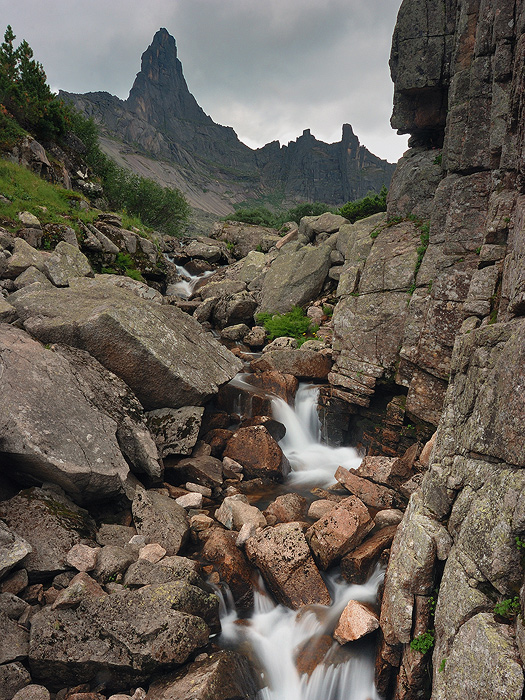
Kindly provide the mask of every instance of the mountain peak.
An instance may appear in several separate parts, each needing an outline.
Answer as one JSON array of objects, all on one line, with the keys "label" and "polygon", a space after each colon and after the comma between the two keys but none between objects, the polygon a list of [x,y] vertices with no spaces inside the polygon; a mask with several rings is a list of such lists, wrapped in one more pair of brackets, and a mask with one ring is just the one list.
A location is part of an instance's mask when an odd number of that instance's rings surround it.
[{"label": "mountain peak", "polygon": [[182,64],[177,56],[177,49],[175,40],[164,27],[156,32],[150,45],[141,56],[141,70],[137,75],[127,101],[127,107],[139,117],[161,128],[167,128],[174,119],[192,120],[199,123],[210,124],[211,120],[200,107],[189,90],[183,74]]}]

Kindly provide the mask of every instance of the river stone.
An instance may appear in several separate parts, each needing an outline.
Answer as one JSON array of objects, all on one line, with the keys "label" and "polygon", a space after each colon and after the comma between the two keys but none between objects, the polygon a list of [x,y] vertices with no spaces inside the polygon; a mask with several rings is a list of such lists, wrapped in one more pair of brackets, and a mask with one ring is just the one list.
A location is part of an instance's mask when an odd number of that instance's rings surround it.
[{"label": "river stone", "polygon": [[255,700],[258,694],[258,687],[252,667],[244,656],[234,651],[226,650],[220,650],[202,659],[198,660],[181,670],[156,680],[150,687],[145,700],[171,700],[175,698],[190,698],[194,700]]},{"label": "river stone", "polygon": [[86,350],[131,387],[145,408],[149,410],[168,407],[176,408],[186,405],[197,405],[204,402],[217,392],[219,385],[228,381],[241,369],[241,362],[211,336],[205,333],[198,322],[171,305],[162,305],[141,299],[128,290],[117,287],[99,277],[95,279],[77,278],[72,281],[70,287],[45,290],[24,289],[14,293],[10,298],[29,332],[44,343],[59,342]]},{"label": "river stone", "polygon": [[14,531],[7,527],[6,523],[0,520],[0,579],[4,578],[9,571],[20,562],[32,551],[32,547],[26,540],[21,537]]},{"label": "river stone", "polygon": [[284,374],[292,375],[299,379],[326,379],[332,367],[332,360],[331,355],[312,350],[296,349],[283,349],[265,352],[262,356],[251,363],[251,369],[257,372],[277,371]]},{"label": "river stone", "polygon": [[377,562],[381,553],[391,545],[398,525],[390,525],[380,530],[365,540],[353,551],[343,557],[341,561],[341,573],[348,582],[356,584],[361,584],[365,583],[371,571],[372,566]]},{"label": "river stone", "polygon": [[32,550],[23,561],[31,582],[37,582],[51,577],[69,568],[66,559],[70,549],[82,539],[93,534],[95,530],[95,524],[86,511],[81,509],[58,490],[44,489],[34,487],[20,493],[11,500],[0,502],[0,516],[10,529],[14,530],[31,545]]},{"label": "river stone", "polygon": [[308,505],[306,499],[302,496],[296,493],[287,493],[279,496],[271,503],[267,507],[264,514],[269,524],[299,521],[304,521]]},{"label": "river stone", "polygon": [[162,458],[172,454],[189,455],[196,443],[201,425],[204,409],[200,407],[186,406],[179,409],[164,408],[151,411],[146,414],[148,427],[154,437],[159,453]]},{"label": "river stone", "polygon": [[341,501],[325,516],[309,528],[306,534],[309,544],[315,557],[322,569],[326,569],[339,560],[346,554],[358,546],[373,527],[373,522],[365,505],[357,496],[351,496]]},{"label": "river stone", "polygon": [[290,464],[277,443],[263,425],[241,428],[235,432],[227,444],[224,455],[238,462],[243,466],[245,475],[248,479],[266,477],[280,481],[290,472]]},{"label": "river stone", "polygon": [[249,291],[243,291],[235,294],[222,297],[218,300],[213,309],[212,316],[215,325],[221,329],[238,324],[253,324],[253,316],[258,304]]},{"label": "river stone", "polygon": [[356,496],[368,506],[377,509],[390,509],[396,506],[400,505],[401,499],[396,491],[381,485],[376,484],[369,480],[359,476],[352,470],[348,470],[343,467],[338,467],[335,476],[336,480],[348,491]]},{"label": "river stone", "polygon": [[166,468],[170,475],[176,478],[176,483],[184,483],[188,480],[210,488],[219,487],[223,484],[223,466],[221,460],[209,455],[202,455],[200,456],[194,456],[181,460],[174,464],[169,461],[165,463]]},{"label": "river stone", "polygon": [[185,661],[191,653],[208,642],[209,628],[205,620],[215,629],[218,625],[218,601],[215,595],[211,595],[194,586],[181,582],[172,582],[159,585],[146,586],[136,591],[123,590],[104,597],[84,599],[76,609],[53,610],[46,608],[35,614],[31,621],[29,660],[33,678],[46,681],[52,689],[92,682],[103,673],[110,687],[144,680],[151,674],[164,672]]},{"label": "river stone", "polygon": [[[99,410],[93,386],[86,382],[80,367],[74,367],[66,357],[43,347],[22,331],[7,325],[0,325],[0,365],[3,369],[0,379],[5,418],[0,420],[1,451],[7,454],[21,475],[26,473],[40,481],[51,481],[59,485],[79,502],[124,496],[128,480],[129,468],[122,454],[118,439],[124,433],[110,415],[118,412]],[[135,460],[139,465],[152,466],[159,474],[161,466],[145,453],[150,459]],[[134,452],[144,449],[145,437],[140,439],[135,435],[128,442],[136,448]],[[131,423],[130,432],[134,434],[137,423]],[[106,394],[111,395],[111,383]]]},{"label": "river stone", "polygon": [[144,559],[140,559],[129,567],[124,577],[124,585],[131,588],[154,584],[162,584],[172,581],[181,580],[193,585],[203,587],[203,582],[199,574],[199,564],[196,562],[187,558],[179,556],[165,556],[162,560],[157,563],[153,563]]},{"label": "river stone", "polygon": [[177,554],[189,536],[189,523],[185,510],[171,498],[153,491],[137,490],[132,506],[133,518],[138,533],[146,538],[146,544],[153,543],[158,543],[164,548],[169,556]]},{"label": "river stone", "polygon": [[256,527],[265,527],[267,523],[263,513],[256,507],[250,505],[247,496],[240,494],[226,497],[215,513],[215,518],[227,528],[239,531],[246,524],[252,524]]},{"label": "river stone", "polygon": [[47,259],[44,264],[44,272],[53,284],[58,287],[64,287],[69,285],[70,279],[77,277],[94,277],[94,273],[88,260],[84,254],[76,247],[61,240],[57,245],[55,249]]},{"label": "river stone", "polygon": [[289,311],[295,306],[301,306],[316,298],[320,292],[329,270],[331,247],[325,243],[315,247],[309,245],[302,247],[295,251],[286,252],[286,247],[274,261],[265,276],[263,283],[259,311],[274,313],[285,313]]},{"label": "river stone", "polygon": [[315,563],[300,525],[296,523],[284,523],[264,530],[248,540],[245,545],[245,550],[248,557],[259,569],[268,587],[280,603],[293,609],[298,609],[305,605],[313,604],[330,605],[330,595]]},{"label": "river stone", "polygon": [[334,637],[341,645],[361,638],[375,631],[379,626],[379,620],[377,614],[372,611],[369,607],[358,601],[354,600],[349,600],[340,617],[336,628],[334,632]]},{"label": "river stone", "polygon": [[12,700],[13,696],[17,691],[31,683],[31,678],[29,673],[21,663],[17,662],[8,663],[0,665],[0,700]]}]

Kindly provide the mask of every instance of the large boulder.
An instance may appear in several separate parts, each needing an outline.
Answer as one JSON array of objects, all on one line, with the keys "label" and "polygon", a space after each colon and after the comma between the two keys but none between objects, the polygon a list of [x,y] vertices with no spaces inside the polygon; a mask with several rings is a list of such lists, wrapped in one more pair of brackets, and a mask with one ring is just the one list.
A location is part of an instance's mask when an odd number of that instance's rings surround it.
[{"label": "large boulder", "polygon": [[294,376],[298,379],[326,379],[332,367],[332,360],[331,355],[324,352],[320,352],[308,349],[277,349],[262,353],[261,357],[254,360],[251,364],[252,369],[258,372],[266,372],[274,371]]},{"label": "large boulder", "polygon": [[136,591],[124,591],[101,597],[83,599],[77,609],[43,609],[32,617],[29,653],[29,660],[33,678],[55,689],[93,681],[102,674],[110,688],[126,683],[142,681],[153,673],[166,671],[185,662],[190,654],[207,643],[210,629],[218,627],[218,601],[215,595],[211,595],[192,585],[180,581],[144,587]]},{"label": "large boulder", "polygon": [[26,557],[32,550],[31,545],[16,533],[8,528],[4,522],[0,520],[0,579],[2,579],[9,571]]},{"label": "large boulder", "polygon": [[286,247],[274,261],[265,276],[262,287],[261,300],[259,310],[274,313],[284,313],[289,311],[295,306],[303,305],[317,297],[322,288],[330,267],[330,261],[331,247],[325,243],[315,247],[308,245],[286,253]]},{"label": "large boulder", "polygon": [[176,555],[189,536],[189,523],[184,509],[169,497],[154,491],[147,491],[140,489],[136,492],[132,507],[133,517],[138,533],[146,537],[146,543],[158,543],[165,549],[168,555]]},{"label": "large boulder", "polygon": [[196,443],[201,425],[204,409],[200,407],[186,406],[179,409],[164,408],[148,412],[147,417],[147,424],[154,437],[157,447],[162,458],[172,454],[189,455]]},{"label": "large boulder", "polygon": [[145,408],[150,409],[188,405],[199,405],[216,393],[219,385],[228,381],[241,369],[241,362],[211,336],[205,333],[199,323],[173,306],[158,304],[142,299],[129,290],[117,287],[99,278],[95,279],[81,278],[71,280],[70,287],[58,289],[23,289],[11,295],[10,301],[17,310],[27,331],[45,343],[59,342],[86,350],[131,387]]},{"label": "large boulder", "polygon": [[[45,348],[22,331],[11,326],[0,324],[0,388],[2,395],[3,412],[0,418],[0,460],[21,474],[26,474],[40,481],[50,481],[59,485],[78,502],[119,497],[124,494],[129,468],[119,446],[117,422],[106,413],[97,408],[92,386],[83,380],[66,358]],[[159,464],[146,460],[147,464],[160,473]]]},{"label": "large boulder", "polygon": [[192,698],[192,700],[247,700],[253,700],[257,697],[258,689],[254,673],[247,659],[239,653],[228,650],[221,650],[198,660],[181,670],[156,680],[150,687],[145,700],[171,700],[175,698]]},{"label": "large boulder", "polygon": [[33,548],[24,558],[24,565],[32,582],[48,578],[70,568],[67,562],[67,556],[72,547],[83,539],[94,534],[95,524],[85,511],[79,508],[59,490],[49,489],[31,488],[6,501],[0,502],[0,516],[10,529],[14,531]]},{"label": "large boulder", "polygon": [[245,475],[249,478],[265,477],[278,480],[282,480],[290,470],[290,466],[280,447],[263,424],[241,428],[235,432],[227,444],[224,455],[240,463],[244,468]]},{"label": "large boulder", "polygon": [[315,604],[329,605],[331,601],[329,593],[319,571],[316,566],[300,525],[296,523],[285,523],[266,529],[246,541],[245,550],[248,557],[260,570],[267,585],[279,602],[293,609],[298,609],[304,605]]}]

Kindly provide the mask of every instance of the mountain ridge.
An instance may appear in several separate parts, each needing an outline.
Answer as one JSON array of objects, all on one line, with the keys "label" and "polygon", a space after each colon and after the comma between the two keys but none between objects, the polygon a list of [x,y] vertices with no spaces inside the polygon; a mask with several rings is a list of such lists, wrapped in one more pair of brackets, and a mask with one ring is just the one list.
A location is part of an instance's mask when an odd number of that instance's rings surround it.
[{"label": "mountain ridge", "polygon": [[243,202],[269,199],[289,206],[304,201],[322,201],[332,205],[341,205],[352,199],[356,199],[389,184],[395,165],[379,158],[362,146],[349,124],[343,125],[341,142],[330,144],[319,141],[307,129],[294,141],[282,146],[276,140],[255,151],[240,141],[232,127],[217,124],[199,105],[187,86],[174,38],[163,27],[156,32],[151,44],[142,55],[141,66],[126,101],[105,92],[78,94],[61,92],[60,96],[73,104],[86,115],[93,118],[102,130],[101,145],[118,163],[150,177],[167,186],[176,186],[183,191],[193,206],[209,212],[224,215]]}]

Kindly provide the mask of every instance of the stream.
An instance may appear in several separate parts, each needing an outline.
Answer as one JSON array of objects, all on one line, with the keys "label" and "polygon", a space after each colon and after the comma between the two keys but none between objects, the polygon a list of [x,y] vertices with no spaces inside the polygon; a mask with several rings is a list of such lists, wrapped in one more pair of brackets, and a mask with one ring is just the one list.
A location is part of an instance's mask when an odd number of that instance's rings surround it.
[{"label": "stream", "polygon": [[[226,590],[221,596],[221,618],[222,632],[219,642],[223,647],[249,649],[260,671],[264,688],[259,692],[258,700],[381,700],[374,687],[375,649],[375,637],[370,637],[342,646],[330,638],[345,606],[351,599],[374,604],[385,572],[378,566],[365,585],[348,584],[336,571],[323,576],[331,594],[332,603],[330,607],[314,605],[295,611],[275,603],[265,589],[262,579],[258,590],[254,594],[254,612],[248,620],[240,619]],[[277,397],[272,400],[273,417],[285,425],[287,434],[279,443],[293,468],[285,483],[291,490],[298,490],[302,487],[327,486],[334,482],[334,473],[340,464],[348,468],[358,466],[362,459],[352,447],[334,448],[321,444],[317,404],[318,388],[311,385],[301,384],[297,392],[294,409]],[[240,375],[231,382],[241,387],[248,386]]]}]

